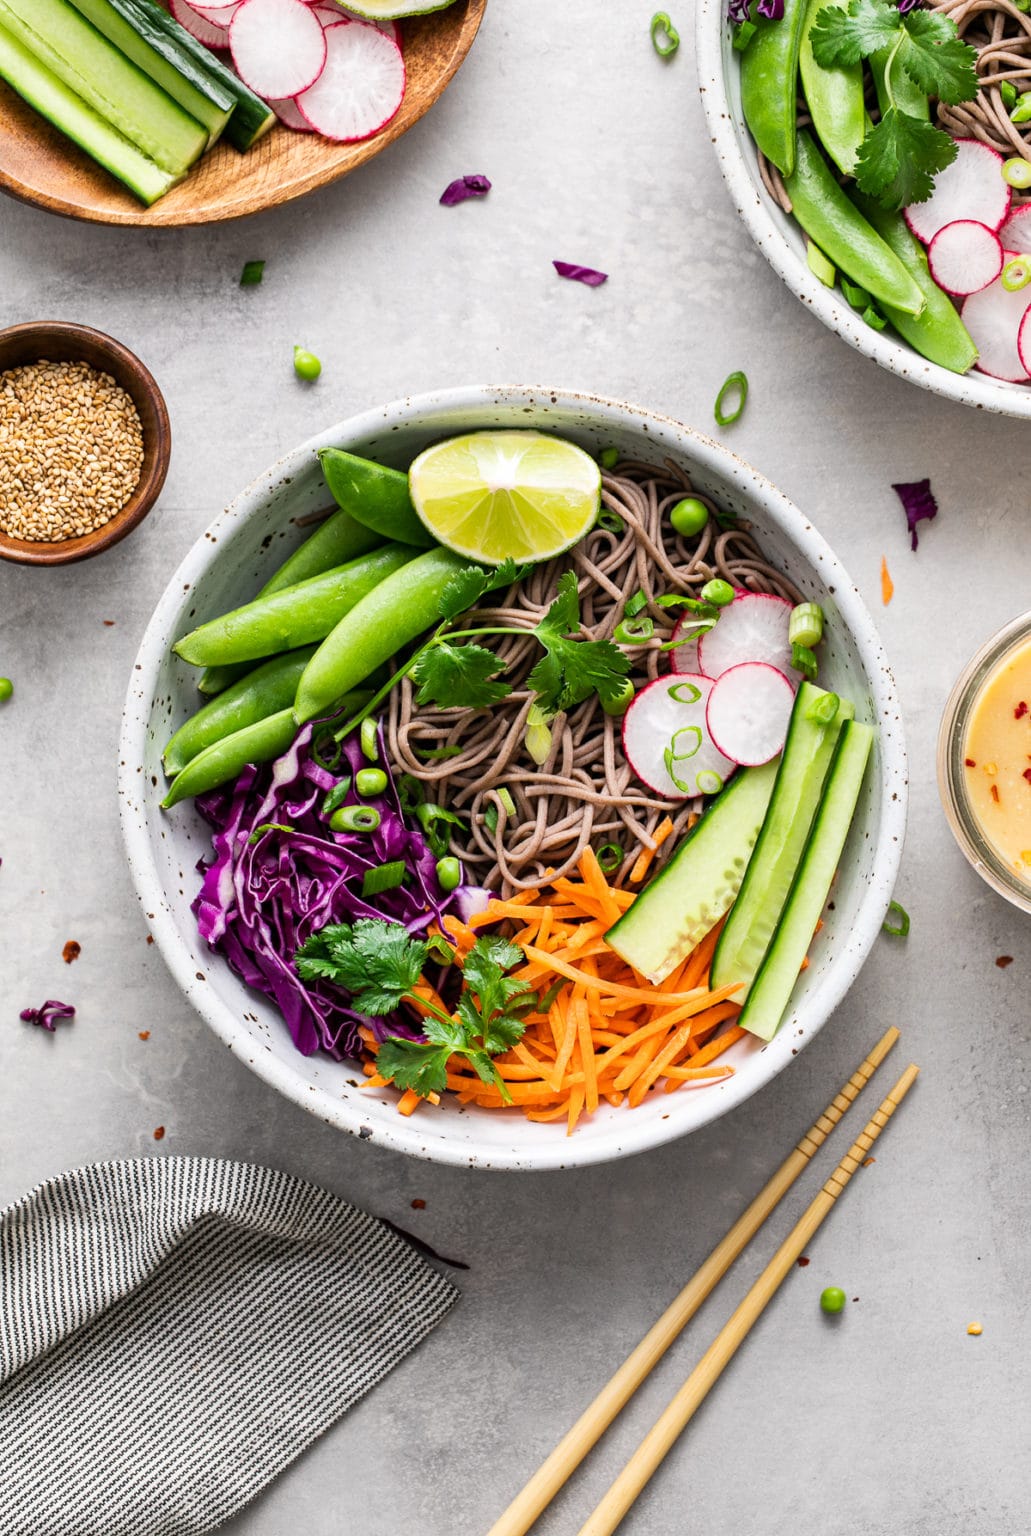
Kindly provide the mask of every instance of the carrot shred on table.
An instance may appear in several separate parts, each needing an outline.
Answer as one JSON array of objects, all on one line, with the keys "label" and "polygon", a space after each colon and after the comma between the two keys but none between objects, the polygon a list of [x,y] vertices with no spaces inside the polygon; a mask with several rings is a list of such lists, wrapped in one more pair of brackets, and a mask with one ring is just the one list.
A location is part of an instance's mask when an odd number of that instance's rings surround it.
[{"label": "carrot shred on table", "polygon": [[894,594],[894,584],[889,572],[886,557],[882,556],[881,569],[881,592],[883,605],[887,606],[891,601]]}]

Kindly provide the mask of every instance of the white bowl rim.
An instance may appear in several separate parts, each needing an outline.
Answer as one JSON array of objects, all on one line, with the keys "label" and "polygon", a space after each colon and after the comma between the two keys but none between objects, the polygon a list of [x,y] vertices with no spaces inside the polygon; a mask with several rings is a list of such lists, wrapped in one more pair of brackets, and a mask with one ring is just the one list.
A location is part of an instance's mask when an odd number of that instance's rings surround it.
[{"label": "white bowl rim", "polygon": [[697,1120],[690,1126],[677,1125],[674,1117],[631,1125],[618,1146],[571,1137],[566,1144],[490,1144],[482,1156],[465,1144],[429,1140],[413,1118],[396,1115],[386,1128],[378,1124],[374,1141],[412,1156],[453,1166],[536,1171],[586,1166],[649,1150],[700,1128],[744,1102],[786,1067],[832,1015],[856,978],[882,926],[901,860],[907,812],[907,764],[899,702],[893,677],[870,614],[839,560],[802,512],[768,480],[719,442],[667,415],[593,393],[525,385],[471,386],[422,393],[367,410],[325,429],[280,458],[253,481],[207,526],[171,577],[146,627],[130,677],[120,739],[118,782],[120,818],[131,877],[160,953],[183,993],[220,1040],[258,1076],[286,1098],[336,1128],[358,1135],[363,1120],[348,1104],[305,1082],[269,1052],[247,1052],[253,1038],[210,987],[197,987],[195,965],[168,908],[151,850],[143,804],[135,795],[150,716],[153,675],[164,654],[186,583],[192,589],[211,563],[221,535],[266,500],[271,486],[280,483],[322,446],[365,438],[406,424],[412,416],[461,410],[471,414],[511,403],[588,411],[601,425],[625,426],[628,418],[651,425],[659,442],[672,433],[699,464],[735,483],[793,542],[802,543],[807,558],[835,588],[835,599],[868,677],[874,718],[894,723],[881,737],[880,823],[872,860],[872,874],[857,911],[855,922],[817,996],[821,1017],[800,1016],[805,1024],[790,1039],[784,1030],[758,1053],[756,1070],[723,1080],[706,1091]]},{"label": "white bowl rim", "polygon": [[763,255],[793,293],[828,327],[855,349],[889,371],[923,389],[968,406],[1018,418],[1031,418],[1031,385],[1011,384],[973,370],[961,376],[925,359],[900,338],[866,325],[838,292],[825,286],[784,236],[765,193],[760,194],[744,161],[734,111],[728,96],[723,63],[723,41],[727,0],[699,0],[695,28],[697,70],[702,104],[719,167],[740,216]]}]

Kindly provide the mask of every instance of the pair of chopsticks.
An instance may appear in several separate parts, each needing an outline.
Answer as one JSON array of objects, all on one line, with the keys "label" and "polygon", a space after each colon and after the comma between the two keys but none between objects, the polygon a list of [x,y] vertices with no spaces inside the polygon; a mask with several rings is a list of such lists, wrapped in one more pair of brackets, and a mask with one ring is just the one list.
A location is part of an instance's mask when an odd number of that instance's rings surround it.
[{"label": "pair of chopsticks", "polygon": [[[861,1092],[900,1036],[895,1027],[889,1029],[661,1316],[489,1531],[487,1536],[524,1536],[627,1402],[788,1191]],[[642,1442],[579,1532],[579,1536],[611,1536],[707,1395],[828,1214],[915,1081],[919,1070],[911,1064],[898,1080]]]}]

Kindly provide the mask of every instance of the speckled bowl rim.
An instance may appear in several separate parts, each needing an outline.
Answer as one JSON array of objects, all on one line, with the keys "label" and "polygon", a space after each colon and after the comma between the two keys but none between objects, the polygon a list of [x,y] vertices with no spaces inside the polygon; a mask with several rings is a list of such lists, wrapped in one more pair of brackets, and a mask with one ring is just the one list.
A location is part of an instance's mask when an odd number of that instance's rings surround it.
[{"label": "speckled bowl rim", "polygon": [[[1003,382],[973,371],[961,376],[926,360],[901,339],[866,325],[838,291],[827,288],[810,270],[805,259],[801,232],[763,190],[754,156],[745,152],[753,146],[741,116],[736,79],[732,93],[725,70],[728,57],[736,59],[727,40],[726,0],[699,0],[695,26],[697,71],[702,104],[719,167],[740,216],[759,249],[790,290],[829,328],[856,350],[898,376],[936,394],[968,406],[1018,418],[1031,418],[1031,386]],[[790,228],[796,239],[792,240],[784,232]]]},{"label": "speckled bowl rim", "polygon": [[472,418],[499,406],[519,406],[529,427],[535,408],[580,411],[602,430],[638,422],[653,449],[685,454],[703,468],[724,478],[790,541],[800,546],[834,596],[866,676],[873,719],[892,722],[882,737],[877,839],[870,859],[871,872],[851,929],[821,985],[797,1008],[796,1030],[783,1029],[753,1057],[754,1069],[713,1084],[691,1099],[696,1107],[691,1125],[676,1118],[637,1121],[628,1113],[618,1136],[598,1143],[574,1135],[562,1144],[535,1142],[533,1123],[514,1120],[511,1144],[434,1141],[419,1118],[394,1115],[378,1122],[374,1141],[414,1156],[454,1166],[535,1171],[601,1163],[656,1147],[706,1125],[744,1102],[788,1065],[831,1016],[855,980],[881,928],[894,887],[904,839],[907,801],[907,765],[896,686],[868,610],[835,555],[801,512],[766,479],[721,444],[670,417],[598,395],[520,385],[461,387],[398,400],[331,426],[277,461],[213,520],[174,573],[147,626],[130,679],[123,716],[118,783],[121,822],[131,876],[160,952],[185,996],[219,1038],[271,1087],[328,1124],[351,1133],[368,1135],[367,1114],[300,1078],[291,1066],[258,1049],[239,1019],[205,986],[169,908],[151,850],[143,802],[136,797],[160,663],[174,637],[172,630],[187,584],[193,587],[221,553],[223,535],[266,503],[275,488],[297,472],[319,447],[363,440],[429,415],[446,416],[462,410]]}]

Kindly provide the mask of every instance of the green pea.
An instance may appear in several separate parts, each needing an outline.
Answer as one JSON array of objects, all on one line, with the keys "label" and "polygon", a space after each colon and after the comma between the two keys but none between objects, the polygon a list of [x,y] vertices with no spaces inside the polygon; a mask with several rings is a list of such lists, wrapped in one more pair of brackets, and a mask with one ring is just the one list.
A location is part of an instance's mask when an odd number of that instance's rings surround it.
[{"label": "green pea", "polygon": [[453,856],[446,856],[437,861],[436,870],[438,882],[443,890],[447,892],[455,890],[462,883],[462,868],[459,860]]},{"label": "green pea", "polygon": [[607,701],[603,700],[602,706],[605,714],[612,716],[620,716],[624,714],[635,696],[635,690],[633,682],[628,677],[623,683],[618,695]]},{"label": "green pea", "polygon": [[734,599],[734,589],[728,582],[720,578],[713,578],[704,584],[699,593],[700,599],[717,607],[728,606]]},{"label": "green pea", "polygon": [[373,832],[379,828],[381,821],[380,813],[374,807],[350,806],[337,809],[330,818],[329,825],[333,832]]},{"label": "green pea", "polygon": [[684,537],[692,537],[701,532],[706,525],[709,517],[709,510],[704,503],[697,498],[687,497],[676,503],[669,514],[671,524],[675,531]]},{"label": "green pea", "polygon": [[846,1294],[840,1287],[828,1287],[823,1290],[820,1297],[820,1305],[825,1314],[836,1315],[842,1312],[846,1304]]},{"label": "green pea", "polygon": [[10,699],[13,693],[13,685],[10,679],[4,677],[0,677],[0,702]]},{"label": "green pea", "polygon": [[387,786],[387,774],[380,768],[366,768],[358,771],[355,780],[355,786],[358,794],[363,797],[372,797],[382,794]]},{"label": "green pea", "polygon": [[307,381],[314,381],[320,376],[322,369],[321,363],[317,356],[308,350],[299,346],[294,346],[294,368],[297,375]]}]

